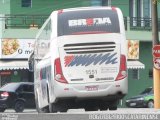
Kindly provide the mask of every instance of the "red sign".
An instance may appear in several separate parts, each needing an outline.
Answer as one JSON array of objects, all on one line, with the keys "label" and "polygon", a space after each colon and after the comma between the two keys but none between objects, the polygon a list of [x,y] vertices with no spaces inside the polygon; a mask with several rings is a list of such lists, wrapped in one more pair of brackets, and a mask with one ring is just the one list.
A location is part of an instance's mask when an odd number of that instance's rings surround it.
[{"label": "red sign", "polygon": [[153,57],[158,58],[160,58],[160,45],[155,45],[152,50]]},{"label": "red sign", "polygon": [[1,70],[0,75],[10,75],[11,73],[11,71],[2,71]]},{"label": "red sign", "polygon": [[154,67],[159,70],[160,70],[160,58],[154,58],[153,63],[154,63]]}]

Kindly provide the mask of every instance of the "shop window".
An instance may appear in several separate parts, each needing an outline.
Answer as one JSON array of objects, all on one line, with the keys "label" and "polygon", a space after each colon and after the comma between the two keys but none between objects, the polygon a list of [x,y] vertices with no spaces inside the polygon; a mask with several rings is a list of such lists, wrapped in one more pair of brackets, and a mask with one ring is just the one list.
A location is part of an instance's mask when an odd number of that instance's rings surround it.
[{"label": "shop window", "polygon": [[136,17],[135,19],[136,15],[136,11],[135,13],[136,9],[136,0],[129,0],[129,8],[130,22],[131,27],[132,26],[136,26]]},{"label": "shop window", "polygon": [[111,0],[102,0],[102,6],[111,6]]},{"label": "shop window", "polygon": [[130,17],[135,17],[134,14],[133,10],[134,12],[134,2],[135,1],[131,0],[129,2],[129,9],[130,7],[129,12]]},{"label": "shop window", "polygon": [[139,80],[139,70],[137,69],[133,69],[132,72],[132,78],[135,80]]},{"label": "shop window", "polygon": [[[142,17],[149,18],[151,17],[151,0],[131,0],[129,1],[130,13],[130,17],[137,17],[144,18]],[[136,13],[137,11],[137,15]]]},{"label": "shop window", "polygon": [[111,4],[111,0],[91,0],[91,5],[94,6],[110,6]]},{"label": "shop window", "polygon": [[151,0],[143,0],[143,13],[145,18],[150,18],[151,16]]},{"label": "shop window", "polygon": [[91,5],[94,6],[101,6],[102,4],[102,0],[91,0]]},{"label": "shop window", "polygon": [[32,0],[21,0],[21,3],[22,7],[32,7]]},{"label": "shop window", "polygon": [[137,0],[137,16],[138,18],[142,17],[142,11],[143,13],[142,8],[142,0]]},{"label": "shop window", "polygon": [[150,19],[147,18],[151,18],[151,0],[129,0],[129,9],[130,7],[129,11],[131,23],[132,26],[139,26],[137,27],[146,26],[146,27],[150,26],[151,22]]},{"label": "shop window", "polygon": [[149,78],[152,79],[153,79],[153,70],[151,69],[149,69]]}]

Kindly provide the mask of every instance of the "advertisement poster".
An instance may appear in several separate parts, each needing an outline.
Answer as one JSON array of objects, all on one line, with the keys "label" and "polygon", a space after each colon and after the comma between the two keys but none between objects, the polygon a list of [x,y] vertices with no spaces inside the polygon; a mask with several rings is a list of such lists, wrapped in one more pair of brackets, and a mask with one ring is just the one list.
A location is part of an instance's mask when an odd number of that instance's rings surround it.
[{"label": "advertisement poster", "polygon": [[29,57],[33,50],[34,46],[34,40],[32,39],[23,39],[9,38],[5,38],[7,39],[2,39],[1,42],[1,58],[4,59],[24,59]]},{"label": "advertisement poster", "polygon": [[127,46],[128,50],[127,57],[128,55],[128,59],[134,59],[132,60],[139,59],[139,41],[137,40],[128,40]]}]

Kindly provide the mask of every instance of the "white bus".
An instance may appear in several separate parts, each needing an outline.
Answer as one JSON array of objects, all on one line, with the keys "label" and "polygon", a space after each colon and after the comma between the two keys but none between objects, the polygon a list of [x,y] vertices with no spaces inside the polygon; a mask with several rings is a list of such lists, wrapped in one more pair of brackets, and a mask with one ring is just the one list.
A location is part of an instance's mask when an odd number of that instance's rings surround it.
[{"label": "white bus", "polygon": [[126,62],[126,41],[123,17],[122,13],[120,9],[115,7],[87,7],[85,8],[78,8],[66,9],[55,11],[51,14],[42,27],[37,35],[35,45],[34,52],[30,58],[31,62],[34,67],[29,67],[34,69],[35,95],[37,106],[38,112],[65,112],[69,109],[84,108],[86,111],[91,110],[105,110],[109,108],[111,110],[117,110],[118,101],[126,95],[128,91],[127,73]]}]

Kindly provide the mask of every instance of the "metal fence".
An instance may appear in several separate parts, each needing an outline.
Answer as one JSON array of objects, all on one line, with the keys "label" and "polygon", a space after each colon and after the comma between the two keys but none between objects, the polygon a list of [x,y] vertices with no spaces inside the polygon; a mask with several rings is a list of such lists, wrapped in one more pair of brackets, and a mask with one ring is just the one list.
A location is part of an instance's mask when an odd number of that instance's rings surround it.
[{"label": "metal fence", "polygon": [[1,18],[1,19],[5,21],[5,28],[8,29],[13,29],[11,28],[15,29],[19,28],[23,29],[21,28],[26,28],[26,29],[31,27],[35,27],[40,28],[48,17],[50,15],[5,15],[5,17]]},{"label": "metal fence", "polygon": [[149,32],[152,28],[151,27],[152,22],[151,24],[151,18],[143,18],[135,17],[131,17],[130,20],[130,29],[133,30],[149,30]]},{"label": "metal fence", "polygon": [[[150,18],[143,18],[135,17],[131,17],[129,18],[130,30],[136,30],[147,31],[151,31],[152,29],[152,19]],[[159,29],[158,29],[160,32],[160,20],[159,18],[158,23]]]},{"label": "metal fence", "polygon": [[[27,29],[31,27],[35,27],[40,28],[48,17],[50,15],[5,15],[5,17],[0,17],[0,19],[4,20],[5,22],[5,28],[8,29],[14,29],[21,28],[19,29],[25,28]],[[131,17],[124,17],[124,22],[125,30],[129,30],[128,29],[133,31],[134,30],[147,31],[151,31],[152,27],[151,28],[152,24],[151,22],[152,20],[151,18],[147,18]],[[159,18],[158,23],[159,25],[160,26],[160,20]],[[160,27],[159,28],[159,32],[160,31]]]}]

